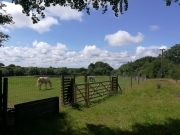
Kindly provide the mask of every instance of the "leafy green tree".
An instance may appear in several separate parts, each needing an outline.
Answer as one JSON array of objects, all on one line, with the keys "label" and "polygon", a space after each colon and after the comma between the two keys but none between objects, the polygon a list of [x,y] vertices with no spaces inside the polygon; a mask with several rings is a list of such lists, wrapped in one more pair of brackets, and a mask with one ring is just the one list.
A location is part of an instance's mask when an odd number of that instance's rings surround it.
[{"label": "leafy green tree", "polygon": [[95,64],[91,63],[88,65],[88,69],[94,69],[95,68]]},{"label": "leafy green tree", "polygon": [[[13,17],[11,15],[7,14],[2,14],[6,12],[5,11],[3,8],[7,6],[1,2],[3,1],[0,1],[0,25],[11,24],[15,23],[13,21]],[[3,42],[8,41],[10,37],[10,36],[0,31],[0,47],[3,46]]]},{"label": "leafy green tree", "polygon": [[[41,18],[43,18],[45,17],[45,13],[44,11],[46,8],[47,7],[59,5],[63,7],[70,7],[71,9],[75,9],[79,11],[86,10],[87,13],[90,14],[90,8],[93,8],[97,10],[101,7],[102,9],[102,14],[106,13],[107,9],[108,11],[108,6],[110,6],[110,8],[114,13],[114,14],[117,18],[119,14],[121,14],[128,9],[128,0],[94,0],[90,1],[86,0],[12,0],[12,2],[16,4],[20,4],[22,6],[23,10],[22,12],[28,16],[30,16],[30,12],[32,12],[31,18],[32,18],[33,23],[37,23],[41,19],[37,16],[41,16]],[[166,2],[166,6],[170,6],[172,3],[173,2],[178,2],[178,0],[163,0]]]},{"label": "leafy green tree", "polygon": [[16,67],[15,64],[11,64],[6,67]]},{"label": "leafy green tree", "polygon": [[4,67],[5,65],[2,63],[0,63],[0,67]]},{"label": "leafy green tree", "polygon": [[44,68],[40,68],[39,70],[39,74],[42,75],[46,75],[46,69]]},{"label": "leafy green tree", "polygon": [[94,69],[91,68],[87,70],[87,75],[94,75],[95,73],[94,74]]},{"label": "leafy green tree", "polygon": [[[37,23],[41,19],[37,16],[40,15],[43,19],[45,16],[45,15],[44,11],[46,7],[54,6],[59,5],[65,7],[69,7],[73,9],[75,9],[79,11],[86,10],[87,13],[90,14],[90,8],[93,8],[97,10],[98,10],[101,6],[103,15],[108,10],[108,6],[113,6],[112,7],[113,12],[114,11],[115,16],[118,16],[118,14],[121,14],[128,9],[128,0],[105,0],[107,1],[102,0],[98,1],[98,0],[89,1],[79,0],[37,0],[12,0],[12,2],[16,4],[20,4],[22,6],[23,10],[22,12],[28,16],[30,16],[30,12],[33,11],[32,14],[32,19],[33,23]],[[110,2],[110,5],[109,4]]]},{"label": "leafy green tree", "polygon": [[14,71],[14,75],[16,76],[20,76],[24,75],[25,72],[24,71],[21,67],[16,67],[12,70]]},{"label": "leafy green tree", "polygon": [[54,71],[53,68],[47,68],[46,71],[46,75],[54,75]]},{"label": "leafy green tree", "polygon": [[7,67],[5,68],[9,71],[8,72],[7,76],[14,76],[14,72],[13,68],[15,67]]},{"label": "leafy green tree", "polygon": [[180,64],[180,44],[175,44],[175,45],[171,47],[171,48],[164,52],[164,58],[168,59],[172,61],[176,64]]},{"label": "leafy green tree", "polygon": [[40,70],[36,67],[30,67],[27,72],[28,75],[39,75],[40,74]]},{"label": "leafy green tree", "polygon": [[174,68],[170,68],[169,73],[171,78],[176,79],[180,79],[180,65],[176,66],[172,67]]}]

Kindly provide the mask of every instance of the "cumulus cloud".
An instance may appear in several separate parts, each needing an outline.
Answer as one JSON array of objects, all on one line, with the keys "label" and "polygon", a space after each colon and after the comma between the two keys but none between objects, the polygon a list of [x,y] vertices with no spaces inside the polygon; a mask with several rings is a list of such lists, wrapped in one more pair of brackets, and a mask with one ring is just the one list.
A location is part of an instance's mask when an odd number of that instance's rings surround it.
[{"label": "cumulus cloud", "polygon": [[159,26],[157,25],[150,25],[149,28],[151,31],[155,31],[159,29]]},{"label": "cumulus cloud", "polygon": [[69,7],[63,7],[59,5],[55,5],[57,6],[51,6],[47,8],[47,10],[48,14],[58,17],[62,20],[75,20],[82,21],[82,19],[83,13],[81,12],[76,11],[78,10],[74,10]]},{"label": "cumulus cloud", "polygon": [[[31,18],[31,16],[27,17],[26,15],[22,13],[22,7],[19,5],[15,5],[14,3],[4,2],[2,2],[8,6],[3,9],[5,9],[7,14],[11,14],[15,23],[16,24],[10,25],[5,25],[9,28],[25,28],[27,27],[36,31],[40,33],[42,33],[47,32],[51,30],[51,26],[55,25],[59,25],[60,24],[58,21],[57,17],[61,19],[62,20],[75,20],[82,21],[82,19],[83,13],[77,11],[69,8],[70,7],[62,7],[58,6],[52,7],[47,8],[47,10],[45,10],[46,17],[36,24],[33,24]],[[3,30],[9,31],[8,30],[8,29],[4,27],[3,26]]]},{"label": "cumulus cloud", "polygon": [[9,29],[4,27],[0,26],[0,31],[5,33],[9,33],[10,32]]},{"label": "cumulus cloud", "polygon": [[136,48],[136,50],[135,54],[133,58],[134,60],[138,59],[142,57],[149,56],[153,56],[154,57],[158,56],[161,52],[158,51],[161,49],[167,49],[167,46],[162,45],[160,46],[151,46],[147,47],[139,46]]},{"label": "cumulus cloud", "polygon": [[69,67],[78,68],[83,67],[87,68],[90,63],[94,63],[98,61],[101,61],[107,63],[116,69],[120,67],[120,65],[128,62],[129,61],[133,61],[139,58],[146,56],[158,56],[161,52],[157,50],[162,48],[167,49],[167,47],[163,45],[161,46],[150,46],[148,47],[138,46],[134,52],[123,51],[117,52],[119,51],[110,51],[99,48],[95,45],[86,45],[82,50],[78,51],[69,51],[67,45],[60,43],[53,45],[43,42],[34,41],[31,45],[32,46],[12,46],[2,47],[0,50],[0,61],[6,65],[13,64],[26,67],[32,66],[37,67],[47,67],[51,66],[56,67]]},{"label": "cumulus cloud", "polygon": [[108,41],[109,45],[114,46],[121,46],[129,44],[133,44],[138,43],[143,41],[144,37],[144,35],[142,33],[138,32],[139,33],[135,36],[130,35],[128,32],[119,30],[119,31],[113,34],[109,34],[105,36],[105,41]]}]

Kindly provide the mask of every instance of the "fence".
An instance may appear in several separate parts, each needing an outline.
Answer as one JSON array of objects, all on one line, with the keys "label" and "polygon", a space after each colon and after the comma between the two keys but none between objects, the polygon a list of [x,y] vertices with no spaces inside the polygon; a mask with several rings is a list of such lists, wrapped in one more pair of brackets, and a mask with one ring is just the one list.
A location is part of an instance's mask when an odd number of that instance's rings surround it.
[{"label": "fence", "polygon": [[87,76],[85,76],[84,81],[84,83],[80,84],[76,84],[75,81],[75,77],[66,77],[62,76],[62,96],[62,100],[61,104],[63,105],[67,105],[71,104],[71,105],[79,103],[84,102],[88,105],[92,99],[97,99],[105,96],[111,94],[109,93],[117,92],[119,88],[120,90],[121,91],[122,91],[121,88],[118,83],[118,77],[110,77],[109,80],[106,81],[90,82],[87,81]]},{"label": "fence", "polygon": [[2,73],[0,69],[0,120],[3,126],[7,125],[7,100],[8,98],[7,99],[8,95],[8,78],[4,78],[2,77]]},{"label": "fence", "polygon": [[[27,102],[27,100],[23,102],[19,103],[13,103],[14,106],[8,106],[8,95],[9,97],[8,88],[9,78],[4,78],[3,79],[1,69],[0,72],[0,126],[6,127],[8,124],[11,116],[15,117],[15,122],[16,126],[20,124],[22,120],[29,118],[37,118],[41,116],[45,116],[45,117],[50,114],[53,113],[57,114],[59,111],[59,97],[54,97],[48,98],[44,96],[40,99],[42,100],[33,99],[29,100],[32,102]],[[1,131],[2,127],[1,129],[0,127],[0,133]],[[14,90],[16,90],[16,89],[15,87]],[[25,120],[26,122],[28,121],[26,120]],[[17,89],[18,90],[19,88]],[[27,99],[27,96],[26,97]],[[14,115],[15,113],[15,116]]]},{"label": "fence", "polygon": [[37,80],[38,78],[35,76],[16,76],[12,77],[8,77],[8,107],[10,108],[14,108],[14,105],[26,102],[48,98],[58,96],[60,96],[60,87],[61,77],[59,76],[53,76],[49,77],[52,83],[52,89],[47,83],[47,89],[45,88],[45,84],[42,84],[41,89],[41,90],[36,86]]}]

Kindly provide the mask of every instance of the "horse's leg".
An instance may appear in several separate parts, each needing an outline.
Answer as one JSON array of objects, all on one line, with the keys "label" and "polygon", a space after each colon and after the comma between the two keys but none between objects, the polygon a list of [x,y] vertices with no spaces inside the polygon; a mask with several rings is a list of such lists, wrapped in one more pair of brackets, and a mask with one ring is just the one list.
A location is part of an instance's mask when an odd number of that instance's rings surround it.
[{"label": "horse's leg", "polygon": [[39,85],[39,90],[41,90],[41,82]]},{"label": "horse's leg", "polygon": [[47,89],[47,83],[45,83],[45,89]]}]

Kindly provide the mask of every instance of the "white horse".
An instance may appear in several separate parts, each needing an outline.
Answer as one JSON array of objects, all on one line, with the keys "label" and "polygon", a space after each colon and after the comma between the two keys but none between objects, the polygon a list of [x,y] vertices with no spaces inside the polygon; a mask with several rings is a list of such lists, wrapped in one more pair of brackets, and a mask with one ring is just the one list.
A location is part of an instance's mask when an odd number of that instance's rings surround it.
[{"label": "white horse", "polygon": [[95,81],[95,80],[94,76],[88,76],[89,81]]},{"label": "white horse", "polygon": [[52,83],[48,77],[39,77],[37,81],[36,87],[37,86],[38,86],[40,91],[41,90],[41,86],[44,82],[46,90],[47,88],[47,83],[49,83],[49,86],[52,87]]}]

